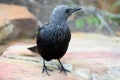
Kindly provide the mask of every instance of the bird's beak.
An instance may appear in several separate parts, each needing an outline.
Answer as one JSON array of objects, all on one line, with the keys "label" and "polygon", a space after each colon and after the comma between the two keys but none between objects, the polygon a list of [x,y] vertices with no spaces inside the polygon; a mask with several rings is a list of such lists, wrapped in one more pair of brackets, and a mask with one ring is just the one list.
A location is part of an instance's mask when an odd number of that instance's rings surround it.
[{"label": "bird's beak", "polygon": [[82,10],[82,8],[75,8],[72,10],[77,11]]},{"label": "bird's beak", "polygon": [[71,13],[78,11],[82,11],[82,8],[73,8],[71,11]]}]

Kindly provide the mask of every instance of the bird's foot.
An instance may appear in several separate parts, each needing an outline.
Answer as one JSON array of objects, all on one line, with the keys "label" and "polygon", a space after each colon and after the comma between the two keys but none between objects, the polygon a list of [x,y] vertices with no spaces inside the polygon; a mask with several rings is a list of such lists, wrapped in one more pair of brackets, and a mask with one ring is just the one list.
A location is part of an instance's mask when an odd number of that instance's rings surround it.
[{"label": "bird's foot", "polygon": [[64,72],[66,75],[68,71],[69,73],[70,71],[66,69],[62,66],[60,66],[62,67],[58,66],[61,74],[61,72]]},{"label": "bird's foot", "polygon": [[46,72],[49,77],[50,75],[48,71],[54,71],[50,69],[48,69],[44,64],[43,68],[42,73]]}]

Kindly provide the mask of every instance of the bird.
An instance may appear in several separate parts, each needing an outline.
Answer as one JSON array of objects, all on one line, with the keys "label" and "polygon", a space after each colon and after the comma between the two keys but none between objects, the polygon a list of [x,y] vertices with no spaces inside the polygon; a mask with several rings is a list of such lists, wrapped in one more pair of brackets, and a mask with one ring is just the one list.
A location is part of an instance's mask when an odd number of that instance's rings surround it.
[{"label": "bird", "polygon": [[65,54],[68,48],[70,40],[71,40],[71,33],[68,25],[67,24],[67,20],[70,15],[75,12],[78,11],[82,10],[82,8],[73,8],[66,5],[60,5],[56,6],[53,10],[47,23],[42,25],[43,26],[39,27],[38,32],[36,36],[36,45],[28,48],[30,50],[34,52],[36,52],[36,51],[40,54],[43,59],[43,68],[42,73],[46,72],[48,76],[49,75],[50,75],[48,71],[52,71],[50,68],[49,70],[45,63],[45,61],[49,61],[53,59],[57,59],[60,64],[59,68],[60,70],[60,72],[65,72],[63,73],[67,74],[67,72],[71,72],[69,70],[65,69],[60,60]]}]

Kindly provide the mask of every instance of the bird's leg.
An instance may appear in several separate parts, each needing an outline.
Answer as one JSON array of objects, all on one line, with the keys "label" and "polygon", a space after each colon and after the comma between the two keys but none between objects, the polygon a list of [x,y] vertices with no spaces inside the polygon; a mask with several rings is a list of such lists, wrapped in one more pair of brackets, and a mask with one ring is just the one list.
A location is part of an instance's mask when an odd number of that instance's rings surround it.
[{"label": "bird's leg", "polygon": [[65,69],[60,60],[59,58],[58,60],[60,64],[59,68],[60,70],[60,72],[64,72],[66,75],[67,73],[66,72],[71,72],[69,70]]},{"label": "bird's leg", "polygon": [[51,75],[47,72],[49,71],[53,71],[52,70],[47,68],[45,64],[45,60],[43,60],[43,68],[42,73],[44,73],[44,70],[46,72],[49,77]]}]

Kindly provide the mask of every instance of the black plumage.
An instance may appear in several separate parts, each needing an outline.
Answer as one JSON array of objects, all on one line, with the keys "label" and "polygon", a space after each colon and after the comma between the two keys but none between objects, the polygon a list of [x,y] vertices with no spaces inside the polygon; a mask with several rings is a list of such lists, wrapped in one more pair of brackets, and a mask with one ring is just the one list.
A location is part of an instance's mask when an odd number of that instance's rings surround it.
[{"label": "black plumage", "polygon": [[71,34],[68,26],[66,22],[68,18],[70,15],[71,14],[76,11],[81,10],[81,8],[71,8],[65,5],[60,5],[56,7],[51,14],[50,18],[48,23],[43,25],[43,26],[38,29],[37,40],[36,39],[37,46],[32,47],[28,48],[33,51],[35,51],[36,48],[38,52],[42,57],[43,59],[43,72],[46,71],[46,72],[49,76],[48,70],[50,70],[46,67],[45,63],[45,59],[47,61],[49,61],[53,59],[57,59],[59,61],[60,65],[60,72],[62,72],[63,71],[66,75],[66,72],[70,72],[69,71],[65,69],[60,61],[60,58],[62,58],[66,52],[68,48],[69,43],[71,38]]}]

